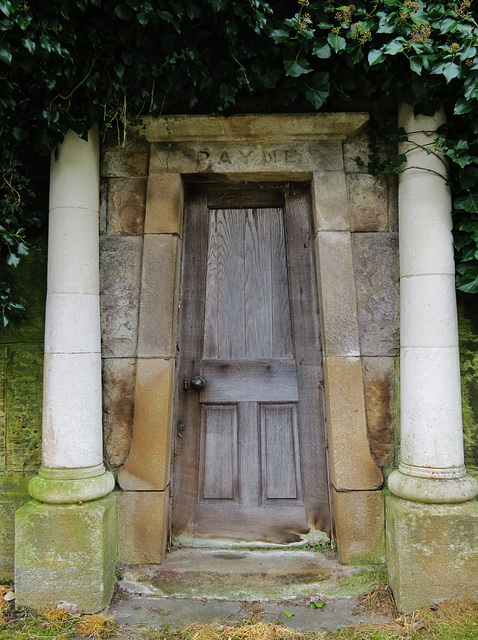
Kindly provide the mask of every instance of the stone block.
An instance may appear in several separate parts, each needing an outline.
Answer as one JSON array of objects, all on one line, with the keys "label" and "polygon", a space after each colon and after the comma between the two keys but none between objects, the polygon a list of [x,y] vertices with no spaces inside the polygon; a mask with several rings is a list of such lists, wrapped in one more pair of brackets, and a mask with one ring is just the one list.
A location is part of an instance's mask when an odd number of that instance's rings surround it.
[{"label": "stone block", "polygon": [[398,368],[398,358],[386,357],[363,357],[362,362],[367,422],[367,432],[370,450],[374,462],[380,467],[391,467],[394,461],[395,425],[398,413],[395,409],[399,403],[396,397],[397,383],[396,368]]},{"label": "stone block", "polygon": [[322,172],[314,172],[312,184],[314,227],[316,231],[342,231],[350,229],[349,213],[345,175],[344,171],[326,171]]},{"label": "stone block", "polygon": [[117,554],[117,502],[114,493],[104,498],[79,505],[52,505],[30,501],[17,511],[15,519],[15,580],[16,606],[38,609],[48,606],[56,606],[61,601],[75,604],[82,613],[93,613],[101,611],[108,605],[114,589]]},{"label": "stone block", "polygon": [[424,504],[401,499],[391,495],[386,497],[386,544],[388,579],[394,595],[398,610],[404,613],[440,602],[446,599],[478,601],[478,501],[471,501],[460,504]]},{"label": "stone block", "polygon": [[[370,129],[367,127],[361,130],[357,135],[348,139],[344,142],[344,163],[346,173],[367,173],[368,169],[369,157],[372,152],[369,144],[370,140],[369,137]],[[396,146],[390,149],[390,143],[383,139],[378,142],[375,138],[374,143],[375,147],[373,152],[377,154],[378,160],[383,162],[388,160],[391,153],[396,153]],[[391,124],[392,127],[396,128],[396,123]]]},{"label": "stone block", "polygon": [[166,234],[146,234],[144,240],[142,279],[139,322],[138,357],[169,357],[175,348],[175,337],[177,309],[176,303],[179,271],[178,264],[179,253],[178,248],[178,236]]},{"label": "stone block", "polygon": [[397,355],[399,348],[399,276],[398,253],[398,238],[397,234],[379,233],[361,233],[352,235],[353,258],[358,312],[358,321],[361,351],[362,355]]},{"label": "stone block", "polygon": [[103,359],[103,418],[105,453],[107,464],[114,469],[124,463],[129,453],[133,429],[133,417],[136,368],[136,360],[123,358],[119,359],[113,358]]},{"label": "stone block", "polygon": [[167,488],[164,492],[147,492],[127,491],[118,493],[119,501],[119,561],[130,564],[160,564],[163,559],[166,547],[168,527],[169,491]]},{"label": "stone block", "polygon": [[338,548],[340,562],[344,564],[357,564],[362,565],[379,564],[384,562],[385,550],[385,536],[384,503],[382,491],[362,491],[338,492],[332,489],[332,501],[334,508],[334,530]]},{"label": "stone block", "polygon": [[351,234],[347,232],[318,232],[317,237],[318,277],[324,335],[324,354],[331,356],[355,356],[360,355],[357,316],[356,297],[351,245]]},{"label": "stone block", "polygon": [[146,218],[145,221],[145,233],[150,233],[181,234],[182,227],[184,188],[180,174],[172,174],[153,174],[149,176],[147,188]]},{"label": "stone block", "polygon": [[101,239],[101,259],[100,263],[101,293],[100,299],[102,315],[101,319],[102,329],[102,352],[105,357],[135,357],[137,348],[137,340],[143,242],[143,238],[131,236],[126,237],[114,236],[106,236]]},{"label": "stone block", "polygon": [[338,491],[355,490],[373,490],[381,487],[383,480],[380,469],[376,466],[371,455],[367,435],[363,382],[360,358],[325,357],[324,365],[330,473],[332,485]]},{"label": "stone block", "polygon": [[139,177],[141,178],[113,178],[109,180],[108,198],[107,231],[110,234],[143,234],[146,202],[146,190],[147,178]]},{"label": "stone block", "polygon": [[350,209],[350,227],[353,232],[360,231],[360,232],[373,231],[388,231],[389,227],[388,212],[388,196],[387,181],[384,176],[373,176],[369,174],[359,173],[347,174],[347,187]]},{"label": "stone block", "polygon": [[108,141],[103,150],[103,155],[101,165],[101,175],[104,177],[139,177],[148,175],[150,145],[141,138],[135,134],[131,134],[126,137],[125,145],[121,145],[113,139]]},{"label": "stone block", "polygon": [[98,243],[99,227],[98,210],[77,208],[70,206],[50,210],[49,215],[50,224],[49,231],[48,258],[48,293],[82,293],[97,294],[99,282],[98,273]]},{"label": "stone block", "polygon": [[[338,140],[309,141],[285,143],[276,141],[269,143],[262,141],[245,141],[236,142],[227,141],[221,142],[156,142],[152,144],[151,150],[150,173],[214,173],[237,174],[246,173],[266,179],[271,179],[270,175],[279,173],[296,180],[306,179],[309,173],[315,171],[343,171],[342,143]],[[272,179],[277,179],[277,175],[272,175]]]},{"label": "stone block", "polygon": [[0,475],[0,581],[13,581],[14,575],[14,536],[15,530],[14,523],[16,510],[30,500],[28,489],[28,484],[34,473],[9,473]]},{"label": "stone block", "polygon": [[20,471],[37,469],[41,461],[43,370],[43,350],[42,345],[17,345],[8,346],[6,381],[6,469],[10,471]]},{"label": "stone block", "polygon": [[164,491],[169,482],[171,454],[171,413],[174,367],[174,361],[154,358],[144,358],[137,361],[133,430],[133,436],[129,456],[118,474],[118,480],[122,490],[141,491]]}]

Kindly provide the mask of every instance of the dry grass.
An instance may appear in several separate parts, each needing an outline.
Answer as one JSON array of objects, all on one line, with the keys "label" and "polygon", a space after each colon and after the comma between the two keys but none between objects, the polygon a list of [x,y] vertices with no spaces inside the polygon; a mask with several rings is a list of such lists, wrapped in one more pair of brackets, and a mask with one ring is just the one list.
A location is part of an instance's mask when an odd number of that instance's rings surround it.
[{"label": "dry grass", "polygon": [[114,621],[114,617],[106,615],[88,615],[90,616],[81,617],[75,626],[75,630],[80,634],[81,638],[96,640],[103,640],[111,636],[114,631],[118,629],[118,625]]},{"label": "dry grass", "polygon": [[387,583],[379,583],[376,588],[369,592],[358,596],[358,609],[364,611],[380,615],[396,617],[397,616],[397,612],[391,588]]},{"label": "dry grass", "polygon": [[169,640],[290,640],[309,640],[313,637],[318,638],[317,634],[297,632],[290,629],[286,625],[262,622],[251,622],[245,624],[231,625],[226,625],[219,622],[208,624],[192,623],[184,627],[180,631],[170,632],[167,636],[162,632],[157,632],[157,638],[163,638]]}]

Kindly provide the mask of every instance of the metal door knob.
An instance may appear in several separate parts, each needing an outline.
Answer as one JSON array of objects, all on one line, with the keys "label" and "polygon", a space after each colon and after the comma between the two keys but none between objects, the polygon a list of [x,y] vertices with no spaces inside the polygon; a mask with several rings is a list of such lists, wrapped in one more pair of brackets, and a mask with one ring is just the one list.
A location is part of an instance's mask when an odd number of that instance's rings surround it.
[{"label": "metal door knob", "polygon": [[191,380],[191,386],[194,391],[200,392],[205,388],[206,384],[206,380],[201,376],[197,375],[198,376],[194,376]]}]

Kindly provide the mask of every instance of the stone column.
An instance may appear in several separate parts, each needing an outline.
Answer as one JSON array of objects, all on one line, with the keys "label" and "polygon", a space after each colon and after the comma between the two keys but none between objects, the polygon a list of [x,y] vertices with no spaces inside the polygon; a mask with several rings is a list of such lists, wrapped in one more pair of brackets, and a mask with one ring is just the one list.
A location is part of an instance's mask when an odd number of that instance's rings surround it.
[{"label": "stone column", "polygon": [[450,192],[447,182],[447,166],[441,154],[435,150],[436,130],[445,120],[442,110],[433,117],[414,115],[413,106],[405,104],[399,109],[399,124],[408,134],[409,140],[400,145],[400,153],[406,153],[405,171],[399,177],[401,340],[401,452],[399,469],[391,474],[388,487],[395,495],[410,500],[432,503],[459,503],[473,498],[477,492],[476,481],[466,473],[464,458],[457,320]]},{"label": "stone column", "polygon": [[34,499],[16,512],[15,580],[18,606],[38,607],[57,604],[61,600],[69,602],[86,612],[99,611],[107,605],[113,589],[116,557],[116,500],[110,493],[114,487],[114,477],[103,466],[100,321],[99,300],[99,145],[98,130],[95,126],[89,133],[88,141],[81,140],[73,131],[69,131],[53,156],[51,164],[47,293],[45,339],[42,463],[39,474],[30,481],[29,492]]},{"label": "stone column", "polygon": [[48,503],[73,503],[98,498],[111,492],[114,486],[112,474],[106,473],[103,464],[101,386],[101,358],[99,292],[99,238],[98,221],[99,199],[99,147],[97,127],[90,132],[88,141],[81,140],[73,131],[69,131],[53,157],[51,165],[48,263],[45,339],[44,389],[42,439],[42,466],[38,475],[30,481],[29,492],[36,500]]},{"label": "stone column", "polygon": [[477,600],[478,548],[478,503],[472,499],[477,493],[477,482],[466,473],[464,463],[457,323],[451,215],[451,198],[447,182],[447,165],[435,146],[436,130],[445,121],[442,111],[432,117],[415,115],[412,105],[401,105],[399,112],[399,125],[408,133],[408,141],[400,144],[400,151],[408,156],[399,182],[401,329],[401,458],[399,468],[390,475],[388,484],[392,494],[386,498],[386,548],[388,577],[399,611],[408,612],[448,598]]}]

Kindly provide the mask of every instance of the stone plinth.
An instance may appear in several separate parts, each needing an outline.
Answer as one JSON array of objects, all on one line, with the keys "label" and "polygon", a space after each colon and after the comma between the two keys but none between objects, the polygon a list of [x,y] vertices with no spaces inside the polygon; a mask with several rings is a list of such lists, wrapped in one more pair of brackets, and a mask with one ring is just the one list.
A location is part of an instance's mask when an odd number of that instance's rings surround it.
[{"label": "stone plinth", "polygon": [[389,496],[386,500],[387,558],[388,577],[399,611],[408,612],[446,599],[478,601],[478,503],[474,501],[458,504],[422,504]]},{"label": "stone plinth", "polygon": [[16,528],[15,541],[16,545],[15,576],[16,606],[25,606],[38,609],[49,605],[56,606],[61,601],[77,605],[80,611],[90,613],[99,612],[107,606],[113,593],[117,552],[116,522],[117,518],[116,496],[112,494],[104,498],[79,505],[53,505],[30,501],[17,511],[15,521]]}]

